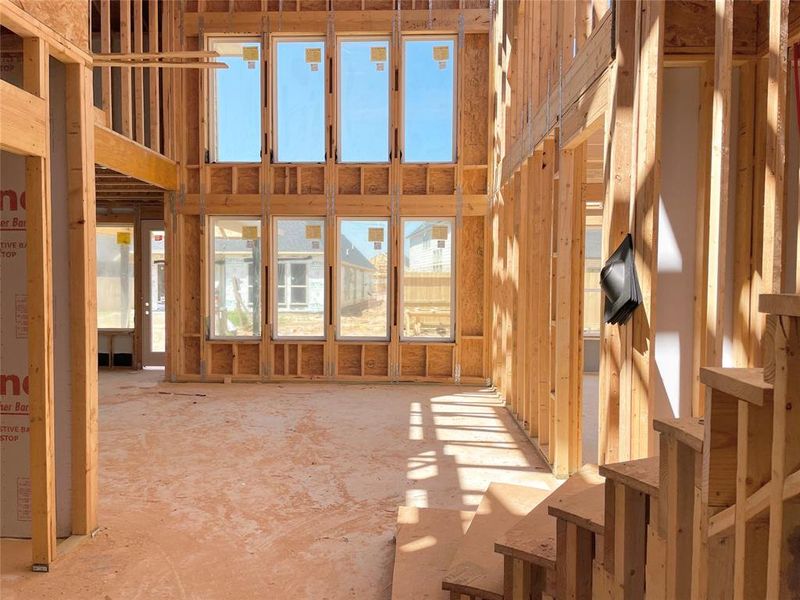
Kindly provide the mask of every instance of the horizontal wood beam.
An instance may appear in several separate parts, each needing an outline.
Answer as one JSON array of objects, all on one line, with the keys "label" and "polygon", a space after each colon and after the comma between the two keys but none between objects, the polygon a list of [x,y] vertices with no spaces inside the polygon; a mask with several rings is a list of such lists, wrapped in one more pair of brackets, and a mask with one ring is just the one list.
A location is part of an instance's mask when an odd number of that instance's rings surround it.
[{"label": "horizontal wood beam", "polygon": [[0,79],[0,147],[4,150],[17,154],[31,156],[45,156],[48,148],[45,125],[48,118],[47,101]]},{"label": "horizontal wood beam", "polygon": [[220,12],[188,13],[185,17],[185,36],[199,35],[201,18],[203,32],[247,33],[254,34],[267,30],[272,33],[325,33],[331,20],[337,34],[364,32],[391,32],[396,18],[400,13],[400,32],[458,32],[462,17],[465,33],[484,33],[489,31],[490,11],[485,9],[443,10],[423,10],[390,10],[342,11],[305,11],[270,13],[266,16],[261,12]]},{"label": "horizontal wood beam", "polygon": [[95,160],[96,164],[112,169],[117,172],[151,184],[165,190],[177,191],[178,181],[178,167],[176,163],[160,154],[109,129],[95,123]]}]

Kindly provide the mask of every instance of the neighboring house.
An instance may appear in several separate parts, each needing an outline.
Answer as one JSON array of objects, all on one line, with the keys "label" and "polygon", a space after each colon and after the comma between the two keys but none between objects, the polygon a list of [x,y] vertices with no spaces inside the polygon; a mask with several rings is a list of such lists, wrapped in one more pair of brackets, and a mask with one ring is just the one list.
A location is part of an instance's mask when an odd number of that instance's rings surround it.
[{"label": "neighboring house", "polygon": [[406,267],[412,267],[414,272],[441,272],[450,270],[451,260],[451,246],[450,240],[433,239],[434,227],[446,226],[433,221],[425,221],[407,235],[409,249],[406,255]]}]

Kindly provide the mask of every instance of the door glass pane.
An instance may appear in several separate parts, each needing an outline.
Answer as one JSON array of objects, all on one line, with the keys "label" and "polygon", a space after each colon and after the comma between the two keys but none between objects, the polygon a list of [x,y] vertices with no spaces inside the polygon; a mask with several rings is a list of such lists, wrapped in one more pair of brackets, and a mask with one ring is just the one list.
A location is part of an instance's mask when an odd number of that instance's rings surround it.
[{"label": "door glass pane", "polygon": [[325,223],[323,219],[301,219],[275,218],[276,270],[279,280],[284,280],[288,290],[282,298],[278,289],[275,337],[306,337],[325,338],[325,268]]},{"label": "door glass pane", "polygon": [[225,337],[260,337],[261,312],[260,305],[260,289],[261,255],[260,249],[261,223],[259,219],[218,217],[212,219],[213,239],[213,286],[211,335],[216,338]]},{"label": "door glass pane", "polygon": [[276,115],[277,135],[277,162],[323,162],[325,158],[325,81],[324,42],[320,40],[289,40],[276,42],[276,78],[275,85],[277,105]]},{"label": "door glass pane", "polygon": [[388,338],[389,239],[387,219],[370,220],[340,219],[338,264],[339,274],[339,326],[338,333],[340,338]]},{"label": "door glass pane", "polygon": [[427,37],[408,38],[404,39],[403,92],[403,161],[413,163],[442,162],[454,162],[454,83],[455,79],[454,56],[455,45],[453,38],[435,38]]},{"label": "door glass pane", "polygon": [[150,352],[165,352],[165,318],[166,310],[165,297],[165,266],[164,243],[164,231],[150,231],[150,305],[148,309],[150,313]]},{"label": "door glass pane", "polygon": [[340,68],[339,72],[340,104],[340,162],[387,162],[389,158],[389,61],[389,40],[342,40],[340,44]]},{"label": "door glass pane", "polygon": [[215,69],[212,73],[214,90],[211,119],[212,160],[219,162],[259,162],[261,154],[261,71],[260,44],[257,39],[251,40],[217,38],[210,41],[210,49],[219,53],[220,57],[215,60],[227,64],[227,69]]},{"label": "door glass pane", "polygon": [[404,248],[402,287],[402,335],[405,339],[420,338],[452,340],[452,295],[453,285],[452,262],[452,221],[447,219],[426,219],[424,220],[404,220],[403,225],[403,250]]},{"label": "door glass pane", "polygon": [[97,261],[97,320],[99,329],[132,329],[134,325],[135,306],[134,301],[134,266],[133,225],[101,225],[97,226],[96,237]]}]

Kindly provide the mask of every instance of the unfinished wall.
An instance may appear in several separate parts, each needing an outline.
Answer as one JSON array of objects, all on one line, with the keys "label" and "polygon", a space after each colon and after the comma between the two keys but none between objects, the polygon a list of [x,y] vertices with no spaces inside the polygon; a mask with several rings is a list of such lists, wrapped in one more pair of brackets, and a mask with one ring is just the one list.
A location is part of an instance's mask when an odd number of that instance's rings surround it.
[{"label": "unfinished wall", "polygon": [[[270,38],[299,32],[326,37],[326,60],[333,61],[337,32],[391,34],[389,69],[396,73],[390,94],[391,160],[385,164],[337,164],[329,151],[325,164],[272,163],[273,124],[271,101],[264,102],[263,129],[265,144],[261,163],[206,163],[209,136],[206,115],[209,84],[207,74],[194,70],[184,71],[169,92],[181,109],[172,116],[184,194],[166,211],[174,211],[175,219],[166,225],[174,252],[169,275],[175,304],[169,342],[175,380],[242,381],[333,378],[342,380],[471,382],[484,384],[488,376],[486,211],[489,188],[489,1],[471,2],[463,10],[428,10],[428,5],[403,7],[399,29],[391,27],[395,15],[378,2],[334,3],[334,10],[325,10],[326,3],[267,3],[267,12],[282,10],[281,20],[265,23],[257,3],[233,3],[237,33],[262,34],[262,71],[269,77],[272,62]],[[394,144],[401,137],[400,104],[401,34],[429,31],[456,35],[456,162],[445,164],[406,164]],[[331,290],[330,274],[335,273],[338,217],[388,217],[390,337],[385,341],[355,340],[337,341],[332,308],[336,306],[338,289]],[[210,304],[208,219],[227,214],[261,218],[262,271],[269,285],[261,285],[262,340],[211,340],[208,331]],[[446,218],[454,220],[454,328],[452,341],[401,341],[399,277],[402,270],[401,219],[406,218]],[[325,217],[326,340],[272,340],[274,288],[272,223],[275,217]],[[176,23],[180,20],[184,37],[171,40],[174,51],[204,48],[204,36],[232,33],[228,12],[220,12],[216,3],[187,2],[182,16],[177,4],[170,6]],[[327,148],[337,148],[336,83],[326,66]]]}]

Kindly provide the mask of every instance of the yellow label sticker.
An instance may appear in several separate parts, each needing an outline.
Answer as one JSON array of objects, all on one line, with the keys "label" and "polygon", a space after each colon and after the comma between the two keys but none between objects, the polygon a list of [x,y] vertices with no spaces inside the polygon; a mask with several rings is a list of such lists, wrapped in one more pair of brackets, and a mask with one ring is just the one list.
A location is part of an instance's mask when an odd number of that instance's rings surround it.
[{"label": "yellow label sticker", "polygon": [[258,238],[258,226],[242,226],[242,238],[246,240],[254,240]]},{"label": "yellow label sticker", "polygon": [[384,229],[381,227],[370,227],[368,230],[368,241],[373,242],[380,242],[384,241]]},{"label": "yellow label sticker", "polygon": [[447,240],[449,231],[449,228],[446,226],[432,226],[432,239],[437,240]]},{"label": "yellow label sticker", "polygon": [[321,56],[321,48],[305,48],[305,63],[320,63],[322,59]]},{"label": "yellow label sticker", "polygon": [[370,60],[373,62],[379,62],[387,60],[387,47],[370,47]]},{"label": "yellow label sticker", "polygon": [[312,240],[317,240],[322,238],[321,225],[306,225],[306,238]]},{"label": "yellow label sticker", "polygon": [[449,59],[449,46],[433,46],[433,59],[437,61],[445,61]]},{"label": "yellow label sticker", "polygon": [[131,233],[128,231],[121,231],[116,233],[116,240],[118,245],[131,245]]},{"label": "yellow label sticker", "polygon": [[259,50],[257,46],[252,46],[248,47],[242,47],[242,56],[243,60],[248,61],[257,61],[258,59]]}]

